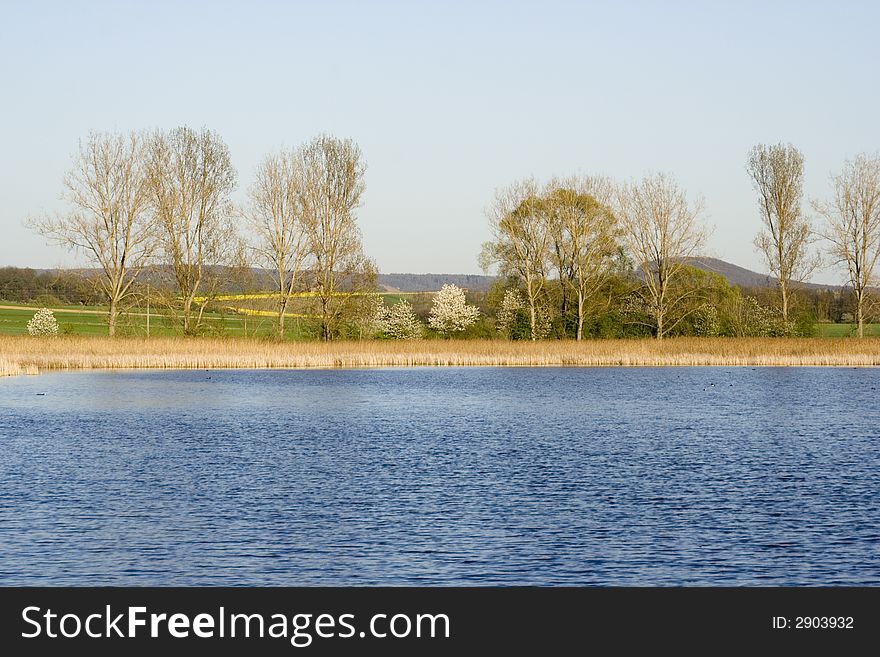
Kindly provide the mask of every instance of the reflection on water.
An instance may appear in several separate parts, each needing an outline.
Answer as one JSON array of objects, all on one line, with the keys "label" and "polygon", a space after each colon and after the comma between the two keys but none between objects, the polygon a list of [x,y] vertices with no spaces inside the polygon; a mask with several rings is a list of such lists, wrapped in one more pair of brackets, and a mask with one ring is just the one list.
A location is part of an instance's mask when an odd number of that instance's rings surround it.
[{"label": "reflection on water", "polygon": [[869,369],[580,369],[416,369],[400,370],[91,372],[0,379],[0,584],[272,585],[445,584],[651,585],[690,584],[880,584],[880,416],[876,400],[880,371]]}]

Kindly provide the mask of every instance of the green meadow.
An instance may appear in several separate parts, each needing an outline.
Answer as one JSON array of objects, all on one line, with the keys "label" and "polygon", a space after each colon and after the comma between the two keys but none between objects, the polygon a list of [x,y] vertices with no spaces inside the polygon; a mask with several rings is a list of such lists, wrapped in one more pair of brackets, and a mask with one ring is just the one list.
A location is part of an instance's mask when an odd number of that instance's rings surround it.
[{"label": "green meadow", "polygon": [[[264,337],[274,335],[275,319],[271,313],[272,302],[268,300],[241,300],[228,300],[228,306],[205,314],[205,335],[244,337]],[[56,319],[63,334],[85,336],[107,335],[106,306],[54,306]],[[26,324],[40,306],[0,301],[0,335],[22,335],[27,333]],[[147,317],[144,308],[138,308],[122,314],[119,323],[119,335],[147,336]],[[296,312],[305,308],[297,308],[295,299],[286,323],[285,337],[289,339],[305,339],[313,335],[309,317]],[[150,315],[149,332],[151,336],[171,336],[180,334],[180,329],[172,316],[153,310]],[[427,312],[432,293],[386,293],[381,295],[387,306],[406,300],[418,311]],[[855,325],[843,323],[819,323],[817,337],[830,338],[855,337]],[[865,336],[880,337],[880,322],[865,326]],[[247,314],[255,311],[268,314]]]},{"label": "green meadow", "polygon": [[[221,308],[205,313],[204,333],[209,336],[258,337],[275,336],[274,302],[270,299],[241,299],[222,301]],[[52,309],[62,334],[82,336],[107,336],[107,306],[53,305]],[[23,335],[27,333],[27,323],[41,306],[34,304],[0,301],[0,335]],[[293,298],[286,321],[285,337],[289,339],[303,339],[312,337],[313,329],[306,307],[297,307],[303,301]],[[147,314],[142,306],[120,314],[117,332],[123,336],[147,336]],[[152,309],[149,319],[149,336],[172,336],[181,334],[180,328],[173,316],[161,310]],[[431,293],[388,293],[380,295],[388,306],[405,299],[418,308],[423,305],[426,313],[430,303]]]},{"label": "green meadow", "polygon": [[[834,324],[828,323],[820,323],[818,326],[818,337],[854,337],[856,333],[856,326],[852,324],[838,323]],[[880,337],[880,323],[865,324],[865,337]]]},{"label": "green meadow", "polygon": [[[272,317],[256,317],[232,313],[206,312],[206,333],[210,334],[255,337],[271,334],[273,327]],[[106,308],[81,306],[74,308],[55,308],[55,317],[58,322],[61,333],[69,335],[99,336],[107,334]],[[19,308],[0,308],[0,334],[13,335],[22,335],[27,333],[26,325],[38,307],[21,307]],[[147,314],[142,310],[122,313],[117,330],[120,335],[139,336],[147,336]],[[164,314],[151,312],[149,319],[149,334],[157,336],[170,336],[179,334],[179,329],[174,319]],[[295,326],[290,331],[292,337],[296,337]]]}]

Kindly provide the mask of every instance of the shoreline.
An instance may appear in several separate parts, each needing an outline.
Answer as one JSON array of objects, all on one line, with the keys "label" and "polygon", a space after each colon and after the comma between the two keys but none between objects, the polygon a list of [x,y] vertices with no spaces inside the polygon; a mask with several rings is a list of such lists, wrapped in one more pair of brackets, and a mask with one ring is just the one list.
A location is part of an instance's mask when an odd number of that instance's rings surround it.
[{"label": "shoreline", "polygon": [[653,339],[521,342],[479,340],[364,341],[360,342],[280,342],[240,338],[137,338],[0,336],[0,377],[63,370],[120,369],[343,369],[393,367],[679,367],[690,366],[755,367],[880,367],[880,338],[672,338],[659,341]]}]

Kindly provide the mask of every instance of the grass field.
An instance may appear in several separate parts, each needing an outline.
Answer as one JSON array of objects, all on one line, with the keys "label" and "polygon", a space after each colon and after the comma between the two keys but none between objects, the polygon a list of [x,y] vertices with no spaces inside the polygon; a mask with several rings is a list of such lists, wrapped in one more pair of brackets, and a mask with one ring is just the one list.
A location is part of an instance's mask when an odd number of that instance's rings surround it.
[{"label": "grass field", "polygon": [[[274,336],[276,323],[274,299],[268,295],[238,295],[228,297],[223,303],[223,312],[209,312],[205,314],[205,332],[210,335],[257,338]],[[52,306],[62,333],[66,335],[87,336],[107,335],[107,306],[64,306]],[[0,301],[0,335],[26,335],[28,322],[40,306]],[[147,319],[145,310],[141,308],[121,314],[116,331],[121,335],[135,337],[147,335]],[[285,338],[300,339],[307,336],[307,317],[303,314],[307,309],[298,307],[295,299],[286,320]],[[172,318],[153,309],[150,316],[149,335],[154,336],[172,336],[180,334],[180,329]],[[386,305],[393,305],[403,299],[416,303],[429,304],[430,294],[420,293],[388,293],[381,295]]]},{"label": "grass field", "polygon": [[[208,334],[258,338],[274,336],[275,319],[271,314],[263,315],[246,314],[250,309],[268,313],[273,303],[262,295],[258,299],[230,298],[227,303],[232,304],[221,313],[215,312],[206,314]],[[63,334],[82,336],[98,336],[107,334],[106,314],[107,308],[101,306],[58,306],[53,308]],[[26,335],[26,324],[39,307],[0,301],[0,335]],[[146,316],[143,308],[121,316],[119,330],[120,334],[134,337],[147,335]],[[174,336],[181,332],[170,318],[153,311],[150,318],[150,335],[155,336]],[[818,324],[818,337],[840,338],[855,336],[855,326],[850,324]],[[430,295],[425,293],[387,293],[382,295],[386,304],[392,305],[405,298],[416,306],[427,306],[430,302]],[[286,339],[300,339],[305,337],[301,314],[292,311],[287,321]],[[866,325],[866,337],[880,337],[880,323]],[[236,312],[235,307],[240,307],[243,312]]]},{"label": "grass field", "polygon": [[[205,315],[206,331],[212,334],[240,337],[263,337],[274,335],[275,321],[273,317],[251,316],[230,311],[222,313],[212,312]],[[106,307],[87,306],[61,307],[52,308],[62,334],[78,336],[107,336]],[[26,325],[39,307],[0,303],[0,335],[27,335]],[[117,331],[124,336],[147,336],[147,315],[142,309],[120,315]],[[149,332],[151,336],[173,336],[180,333],[180,329],[171,317],[151,311]],[[292,339],[300,337],[295,319],[290,321],[286,336]]]},{"label": "grass field", "polygon": [[0,336],[0,368],[10,374],[60,369],[125,368],[308,368],[409,366],[880,366],[880,338],[856,340],[846,338],[804,339],[772,338],[679,338],[663,340],[617,340],[521,342],[494,340],[440,340],[340,342],[279,342],[270,340],[217,338],[117,338]]},{"label": "grass field", "polygon": [[[854,337],[856,334],[856,326],[851,324],[818,324],[819,337]],[[865,324],[865,333],[866,337],[880,337],[880,324]]]}]

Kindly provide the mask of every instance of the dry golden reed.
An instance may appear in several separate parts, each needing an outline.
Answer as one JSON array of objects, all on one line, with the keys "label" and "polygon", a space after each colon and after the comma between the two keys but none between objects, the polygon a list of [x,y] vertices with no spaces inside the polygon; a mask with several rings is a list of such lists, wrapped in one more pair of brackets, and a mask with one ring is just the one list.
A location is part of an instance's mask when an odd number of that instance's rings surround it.
[{"label": "dry golden reed", "polygon": [[38,372],[36,365],[23,365],[17,361],[13,361],[3,357],[0,357],[0,377],[5,376],[13,376],[23,374],[37,374]]},{"label": "dry golden reed", "polygon": [[880,366],[880,339],[826,338],[817,339],[701,338],[679,338],[662,340],[616,340],[521,342],[477,340],[383,341],[347,342],[278,342],[237,338],[110,338],[0,336],[0,374],[18,374],[40,370],[79,369],[170,368],[187,369],[236,368],[335,368],[436,366]]}]

